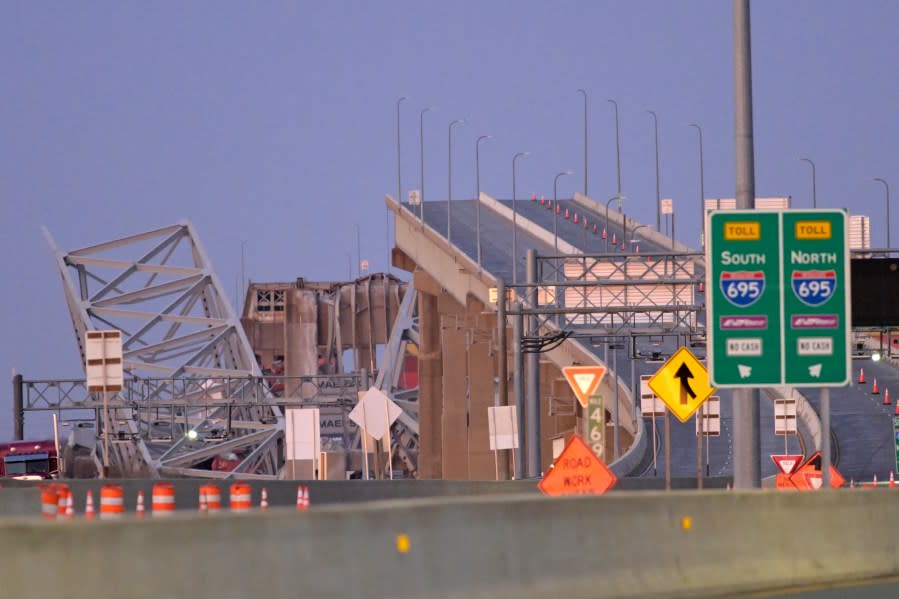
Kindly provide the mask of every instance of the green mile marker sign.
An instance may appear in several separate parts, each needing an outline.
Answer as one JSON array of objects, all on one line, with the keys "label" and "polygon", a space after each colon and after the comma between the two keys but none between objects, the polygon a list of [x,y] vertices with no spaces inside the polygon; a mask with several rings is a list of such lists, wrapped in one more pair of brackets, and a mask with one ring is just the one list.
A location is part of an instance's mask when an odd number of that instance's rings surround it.
[{"label": "green mile marker sign", "polygon": [[711,211],[708,218],[709,242],[707,246],[709,369],[712,384],[717,387],[749,387],[771,385],[790,385],[808,387],[843,386],[850,381],[850,286],[846,212],[839,210],[820,210],[748,211]]}]

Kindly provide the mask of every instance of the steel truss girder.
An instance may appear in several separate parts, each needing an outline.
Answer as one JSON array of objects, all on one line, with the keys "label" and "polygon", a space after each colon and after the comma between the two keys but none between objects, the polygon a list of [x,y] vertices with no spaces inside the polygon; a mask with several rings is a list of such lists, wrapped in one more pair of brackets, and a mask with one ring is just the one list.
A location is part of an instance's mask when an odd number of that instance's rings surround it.
[{"label": "steel truss girder", "polygon": [[[579,334],[602,335],[682,333],[694,332],[705,320],[699,317],[705,306],[696,299],[697,288],[704,280],[703,266],[699,261],[702,255],[694,252],[655,252],[650,254],[615,254],[537,257],[537,306],[532,306],[525,302],[527,315],[537,315],[541,329],[548,331],[571,330]],[[534,285],[512,285],[520,295],[530,298]]]},{"label": "steel truss girder", "polygon": [[[58,249],[47,231],[43,231],[55,256],[79,349],[84,364],[83,338],[87,330],[115,328],[122,331],[126,377],[138,379],[150,375],[167,377],[172,383],[164,382],[142,398],[141,408],[154,408],[157,420],[188,419],[197,430],[211,429],[208,409],[172,405],[170,400],[176,379],[192,379],[194,387],[201,388],[212,377],[229,373],[234,379],[226,390],[228,397],[243,397],[249,392],[270,399],[268,388],[258,386],[252,378],[262,376],[251,347],[190,221],[183,221],[177,224],[66,252]],[[223,451],[236,451],[245,458],[233,474],[276,476],[281,465],[274,442],[283,432],[282,410],[277,404],[262,402],[241,414],[262,424],[262,430],[233,427],[231,439],[208,442],[201,452],[193,449],[181,439],[173,438],[168,445],[142,438],[140,431],[151,429],[152,422],[139,420],[151,410],[136,409],[134,418],[114,419],[109,434],[132,439],[135,449],[110,452],[110,461],[124,475],[146,471],[158,477],[162,469],[183,468],[191,471],[208,472],[194,467]],[[121,393],[111,401],[119,412],[131,405]],[[84,400],[72,408],[90,407]]]}]

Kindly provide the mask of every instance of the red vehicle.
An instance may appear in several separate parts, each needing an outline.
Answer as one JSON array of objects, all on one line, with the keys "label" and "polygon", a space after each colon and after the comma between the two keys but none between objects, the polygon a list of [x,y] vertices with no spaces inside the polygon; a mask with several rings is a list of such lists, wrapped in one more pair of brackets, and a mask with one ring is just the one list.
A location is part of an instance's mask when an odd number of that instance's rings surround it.
[{"label": "red vehicle", "polygon": [[23,480],[38,480],[56,478],[58,474],[58,458],[54,440],[18,441],[6,443],[0,443],[0,477],[13,478]]}]

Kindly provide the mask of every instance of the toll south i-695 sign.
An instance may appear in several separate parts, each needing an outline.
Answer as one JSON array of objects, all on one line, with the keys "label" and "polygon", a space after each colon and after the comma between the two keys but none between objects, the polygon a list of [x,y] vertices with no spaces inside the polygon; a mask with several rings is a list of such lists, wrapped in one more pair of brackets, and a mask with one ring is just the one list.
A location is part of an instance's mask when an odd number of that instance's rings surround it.
[{"label": "toll south i-695 sign", "polygon": [[754,211],[712,211],[709,216],[708,273],[708,300],[709,370],[712,383],[720,387],[740,387],[764,385],[830,386],[847,384],[850,376],[849,354],[850,300],[849,261],[845,212],[837,210],[802,210]]}]

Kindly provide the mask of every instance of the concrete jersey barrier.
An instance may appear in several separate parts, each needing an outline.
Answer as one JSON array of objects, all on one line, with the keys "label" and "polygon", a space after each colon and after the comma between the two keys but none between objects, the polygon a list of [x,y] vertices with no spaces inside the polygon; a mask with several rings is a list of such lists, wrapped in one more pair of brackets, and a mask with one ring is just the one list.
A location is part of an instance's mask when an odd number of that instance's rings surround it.
[{"label": "concrete jersey barrier", "polygon": [[334,506],[303,513],[278,508],[265,513],[214,518],[177,515],[166,519],[92,523],[0,522],[0,544],[14,548],[0,564],[5,593],[18,599],[55,597],[91,598],[115,593],[137,599],[164,596],[221,599],[251,597],[505,597],[586,596],[599,598],[688,597],[899,574],[899,494],[885,490],[864,492],[828,491],[813,493],[736,492],[619,494],[568,499],[516,496],[382,502],[365,506]]}]

